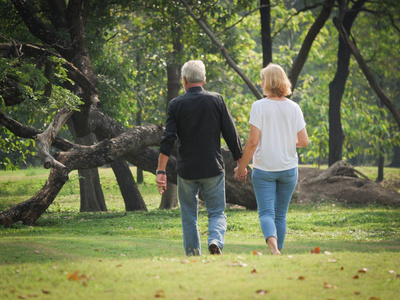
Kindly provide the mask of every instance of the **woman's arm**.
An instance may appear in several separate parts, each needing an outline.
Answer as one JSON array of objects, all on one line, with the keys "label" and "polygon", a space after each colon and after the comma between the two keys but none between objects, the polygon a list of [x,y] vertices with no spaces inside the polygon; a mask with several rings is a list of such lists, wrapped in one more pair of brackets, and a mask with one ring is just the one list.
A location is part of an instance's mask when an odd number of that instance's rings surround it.
[{"label": "woman's arm", "polygon": [[305,126],[302,130],[297,133],[297,138],[296,147],[299,148],[303,148],[307,146],[309,142],[309,140],[307,132]]},{"label": "woman's arm", "polygon": [[[235,168],[235,178],[240,180],[240,176],[245,177],[246,174],[247,174],[246,169],[251,160],[258,145],[261,136],[261,132],[258,128],[253,125],[250,125],[250,129],[249,136],[244,149],[241,160],[240,161],[237,168]],[[246,180],[244,179],[246,178],[242,178],[245,180],[241,180],[242,181]]]}]

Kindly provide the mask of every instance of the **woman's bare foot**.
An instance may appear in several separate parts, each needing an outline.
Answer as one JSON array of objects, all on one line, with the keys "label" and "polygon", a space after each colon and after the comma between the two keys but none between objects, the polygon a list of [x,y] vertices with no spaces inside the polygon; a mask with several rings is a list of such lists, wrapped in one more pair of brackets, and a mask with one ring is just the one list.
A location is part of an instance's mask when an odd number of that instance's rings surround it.
[{"label": "woman's bare foot", "polygon": [[281,255],[281,253],[279,249],[278,248],[277,243],[277,239],[275,237],[271,236],[266,241],[266,242],[270,249],[271,254],[274,255]]}]

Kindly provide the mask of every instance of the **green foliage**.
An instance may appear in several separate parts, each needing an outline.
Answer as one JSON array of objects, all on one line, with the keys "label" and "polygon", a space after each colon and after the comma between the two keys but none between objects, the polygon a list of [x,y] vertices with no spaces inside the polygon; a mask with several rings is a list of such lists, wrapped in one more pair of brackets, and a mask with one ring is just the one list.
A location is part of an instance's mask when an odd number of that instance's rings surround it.
[{"label": "green foliage", "polygon": [[[0,109],[4,112],[25,125],[42,128],[51,122],[51,118],[57,110],[63,107],[67,107],[71,110],[77,110],[82,103],[79,97],[67,89],[62,86],[65,82],[74,83],[67,76],[67,72],[63,66],[64,60],[56,57],[50,57],[49,59],[53,66],[53,83],[50,98],[44,95],[45,86],[48,82],[43,71],[34,59],[11,59],[0,57],[0,82],[4,82],[5,78],[11,78],[18,84],[18,88],[24,101],[17,106],[5,107],[2,100],[0,104]],[[35,153],[35,141],[27,139],[20,139],[3,127],[0,130],[0,142],[2,151],[0,153],[0,169],[14,169],[27,164]]]},{"label": "green foliage", "polygon": [[[163,123],[165,119],[167,92],[167,66],[172,65],[181,65],[189,59],[203,59],[207,69],[207,83],[205,88],[221,93],[228,104],[239,130],[243,142],[247,139],[249,111],[254,98],[242,80],[228,65],[217,48],[189,15],[180,1],[129,1],[125,0],[106,4],[101,1],[92,1],[86,29],[87,46],[94,68],[99,80],[98,84],[103,110],[127,128],[140,123]],[[328,125],[329,85],[336,71],[338,39],[337,30],[329,20],[315,40],[292,97],[303,109],[311,142],[307,148],[299,150],[303,162],[318,164],[325,163],[328,156],[329,129]],[[350,73],[342,103],[342,122],[345,139],[343,152],[344,158],[355,159],[364,163],[372,163],[377,155],[384,152],[389,156],[392,147],[399,142],[399,130],[388,111],[382,107],[366,81],[355,60],[351,58]],[[213,1],[190,2],[193,11],[205,21],[223,44],[233,59],[255,85],[259,86],[259,72],[262,66],[259,11],[255,11],[236,24],[246,12],[254,9],[260,4],[256,1]],[[369,66],[390,98],[398,104],[400,95],[396,79],[400,73],[399,61],[395,58],[400,56],[398,44],[400,36],[391,21],[398,19],[399,7],[398,1],[367,1],[365,10],[357,18],[352,30],[352,34]],[[12,76],[18,79],[25,102],[17,108],[8,108],[4,111],[25,124],[41,128],[51,121],[50,113],[62,106],[69,105],[72,109],[80,105],[77,97],[60,86],[68,80],[61,61],[53,61],[53,85],[51,98],[43,97],[44,84],[48,83],[36,61],[29,60],[8,60],[3,57],[0,61],[0,81],[6,76]],[[299,12],[305,7],[303,1],[274,1],[271,8],[273,47],[273,62],[281,64],[288,73],[305,37],[320,10],[320,6]],[[9,37],[23,41],[38,42],[29,33],[10,2],[3,0],[0,12],[4,41],[10,41]],[[45,1],[35,3],[39,17],[48,25],[50,14]],[[3,131],[2,136],[10,141],[15,141]],[[3,158],[3,166],[11,163]],[[178,42],[183,48],[176,52]],[[58,32],[63,36],[67,37],[67,32]],[[8,152],[5,156],[12,160]]]}]

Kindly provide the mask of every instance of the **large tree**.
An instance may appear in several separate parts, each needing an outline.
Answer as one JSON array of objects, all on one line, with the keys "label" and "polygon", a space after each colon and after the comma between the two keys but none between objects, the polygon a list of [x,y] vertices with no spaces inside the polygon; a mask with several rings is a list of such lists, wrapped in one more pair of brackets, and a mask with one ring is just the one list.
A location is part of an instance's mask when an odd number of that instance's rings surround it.
[{"label": "large tree", "polygon": [[[254,68],[250,81],[240,67],[240,61],[236,61],[237,36],[245,40],[246,30],[241,31],[241,35],[236,35],[234,25],[217,33],[219,17],[224,22],[229,19],[228,8],[215,5],[214,1],[205,3],[180,1],[183,5],[172,4],[181,13],[188,11],[186,27],[192,31],[182,30],[180,22],[171,17],[173,38],[170,44],[170,60],[165,58],[166,39],[160,44],[154,38],[154,46],[151,51],[143,53],[144,40],[152,41],[154,35],[151,31],[159,31],[152,26],[144,28],[147,32],[137,31],[133,38],[139,39],[137,52],[122,51],[117,53],[111,50],[133,37],[104,29],[113,27],[117,15],[124,12],[125,24],[132,22],[139,26],[143,19],[150,20],[155,16],[165,14],[170,9],[151,1],[122,1],[110,11],[108,1],[40,1],[36,3],[13,0],[14,5],[18,10],[19,16],[31,33],[22,43],[14,40],[0,45],[0,49],[8,58],[8,63],[16,72],[11,76],[6,75],[0,87],[4,105],[19,107],[38,97],[44,104],[58,92],[68,90],[65,106],[61,105],[50,126],[44,131],[20,124],[14,114],[10,115],[0,112],[0,123],[17,136],[37,140],[46,166],[52,167],[49,180],[37,195],[9,210],[0,214],[0,224],[10,225],[18,220],[31,225],[46,210],[66,181],[68,173],[73,170],[93,170],[84,178],[93,178],[92,184],[88,185],[87,194],[95,196],[98,209],[107,209],[98,188],[91,188],[98,182],[97,167],[109,163],[115,172],[123,194],[127,209],[146,209],[126,162],[131,163],[146,171],[155,172],[158,154],[157,148],[163,128],[157,125],[133,126],[123,114],[113,113],[119,107],[133,114],[128,105],[136,102],[138,108],[143,106],[147,94],[162,95],[163,91],[154,86],[154,90],[148,90],[148,77],[140,75],[139,68],[132,72],[129,68],[128,57],[144,69],[143,74],[154,76],[164,67],[164,85],[168,85],[169,99],[174,96],[179,88],[179,66],[182,61],[173,57],[182,51],[181,42],[200,56],[220,66],[225,64],[216,58],[219,52],[246,83],[247,87],[238,79],[221,80],[217,82],[232,94],[238,94],[237,87],[260,98],[259,91],[252,82],[258,75],[259,66]],[[304,11],[320,7],[317,14],[312,16],[309,30],[304,31],[302,42],[297,44],[298,52],[289,74],[295,86],[297,81],[303,83],[303,78],[299,77],[318,34],[327,20],[333,7],[334,0],[325,0],[310,7],[306,6],[285,19],[289,20]],[[239,185],[233,179],[234,163],[228,150],[223,150],[227,174],[226,186],[228,202],[254,209],[256,205],[250,179],[247,183]],[[128,102],[119,102],[118,93],[113,99],[111,93],[99,93],[99,85],[112,82],[99,79],[95,70],[100,67],[119,74],[115,90],[121,85],[121,78],[126,78],[126,86],[132,84],[131,93],[126,98]],[[35,81],[19,75],[29,64],[47,79],[42,98],[30,92],[36,88]],[[157,99],[166,100],[159,96],[150,100],[155,103],[154,114],[148,114],[154,119],[161,118],[165,112],[165,102],[157,103]],[[68,124],[75,138],[75,144],[61,138],[57,135],[64,123]],[[169,182],[176,183],[175,161],[172,156],[167,167]],[[146,9],[157,10],[157,15],[146,11],[144,18],[136,21],[134,15],[141,9],[140,2]],[[107,47],[109,57],[116,60],[112,69],[110,60],[103,60],[103,47]],[[57,88],[53,80],[65,71],[67,75]],[[118,121],[103,113],[100,103]],[[171,25],[164,31],[159,30],[165,38],[167,32],[171,33]],[[226,73],[218,71],[209,75],[213,78]],[[239,105],[241,113],[248,111],[243,105]],[[58,152],[54,154],[49,145],[56,147]],[[118,61],[115,56],[124,56],[123,60]],[[154,61],[154,65],[146,65],[150,60]],[[33,40],[36,45],[24,42]],[[127,200],[132,195],[136,197],[131,201]],[[152,77],[152,83],[160,77]],[[208,36],[200,34],[203,29]],[[80,99],[82,103],[78,105],[76,99]],[[201,47],[194,40],[200,41]]]},{"label": "large tree", "polygon": [[[3,44],[1,50],[10,57],[15,57],[23,63],[26,58],[42,60],[51,67],[51,57],[66,59],[62,65],[67,71],[72,84],[67,80],[63,87],[69,89],[83,101],[77,112],[68,108],[60,109],[45,132],[21,124],[2,112],[0,116],[0,123],[17,136],[39,140],[39,151],[43,156],[47,167],[53,167],[48,181],[37,195],[0,215],[0,223],[7,225],[20,221],[26,224],[33,224],[52,202],[66,181],[68,173],[73,170],[90,170],[95,173],[82,173],[85,179],[93,179],[87,188],[80,186],[82,191],[96,197],[100,195],[99,208],[105,209],[104,202],[97,188],[92,188],[99,182],[96,168],[109,163],[113,168],[121,188],[132,189],[122,196],[139,195],[135,202],[140,204],[132,209],[146,209],[134,182],[123,180],[127,177],[132,178],[126,160],[146,171],[155,172],[158,153],[155,149],[147,147],[158,145],[163,128],[155,125],[135,128],[127,131],[115,121],[102,113],[100,107],[100,98],[96,85],[98,81],[94,71],[87,47],[88,20],[93,14],[99,17],[104,11],[105,2],[99,1],[92,4],[88,1],[53,1],[49,7],[45,1],[34,7],[28,2],[15,0],[13,3],[19,15],[33,36],[43,43],[43,47],[23,43]],[[255,200],[249,183],[239,191],[235,191],[238,187],[230,184],[234,176],[228,176],[227,185],[232,185],[227,194],[230,202],[240,204],[250,208],[255,208]],[[73,144],[56,136],[65,123],[68,124],[74,136],[82,144]],[[25,102],[26,95],[18,94],[17,88],[14,94],[8,94],[6,99],[12,99],[5,104],[10,105]],[[169,182],[176,182],[174,159],[171,159],[168,168]],[[224,152],[224,158],[230,174],[234,168],[232,158]],[[50,151],[51,145],[62,151],[51,156]],[[10,86],[5,86],[3,90],[8,90]]]}]

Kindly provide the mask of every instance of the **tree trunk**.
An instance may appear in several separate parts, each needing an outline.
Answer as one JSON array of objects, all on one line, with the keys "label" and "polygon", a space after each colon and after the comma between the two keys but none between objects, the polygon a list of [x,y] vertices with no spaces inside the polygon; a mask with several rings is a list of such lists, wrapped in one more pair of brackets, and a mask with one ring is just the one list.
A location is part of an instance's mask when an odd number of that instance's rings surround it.
[{"label": "tree trunk", "polygon": [[[151,147],[158,145],[164,128],[154,125],[148,126],[136,127],[126,131],[115,138],[110,140],[106,139],[95,145],[89,146],[75,145],[70,147],[68,143],[64,143],[59,137],[57,144],[63,145],[67,145],[68,150],[64,152],[58,152],[53,157],[66,166],[68,170],[95,168],[106,164],[110,164],[120,157],[123,157],[131,163],[141,168],[154,174],[157,166],[158,150]],[[60,172],[52,169],[48,182],[44,188],[45,192],[41,191],[35,196],[22,205],[18,205],[4,212],[0,213],[0,224],[6,224],[9,226],[16,222],[21,221],[26,224],[33,224],[47,208],[52,202],[65,182]],[[243,206],[253,210],[257,207],[251,181],[251,170],[249,169],[249,178],[246,183],[240,183],[234,179],[234,174],[233,170],[236,165],[229,150],[222,149],[223,156],[226,168],[226,188],[227,202]],[[176,160],[172,155],[167,164],[167,171],[168,181],[176,184]],[[12,132],[25,131],[26,128],[19,128],[17,122],[12,122],[9,117],[5,117],[0,119]],[[24,209],[33,210],[34,205],[31,206],[31,202],[35,202],[38,207],[34,215],[31,215]],[[44,209],[37,203],[43,200],[45,203]],[[26,132],[21,135],[28,135]],[[3,122],[5,118],[8,122]]]},{"label": "tree trunk", "polygon": [[[107,209],[100,181],[98,170],[97,168],[91,168],[87,169],[78,169],[80,192],[80,212],[103,211],[107,211]],[[73,123],[69,121],[68,124],[71,132],[76,143],[83,145],[90,146],[94,144],[94,139],[91,133],[84,137],[79,137],[76,132],[75,127]]]},{"label": "tree trunk", "polygon": [[263,67],[265,67],[270,63],[272,62],[272,48],[271,27],[270,28],[271,21],[271,17],[270,0],[260,0],[260,4],[261,8],[260,7],[261,29],[261,37],[263,56]]},{"label": "tree trunk", "polygon": [[[234,179],[234,168],[238,165],[233,159],[231,152],[228,149],[222,148],[222,154],[225,166],[225,181],[226,197],[227,203],[236,204],[251,209],[256,209],[257,205],[251,179],[251,169],[248,167],[248,175],[246,183],[241,183]],[[155,174],[159,153],[157,149],[151,148],[145,148],[147,149],[142,149],[138,152],[134,154],[128,153],[124,156],[128,161],[135,165],[139,166],[144,170]],[[167,170],[167,178],[169,182],[177,184],[176,165],[176,159],[172,155],[168,161],[166,172]]]},{"label": "tree trunk", "polygon": [[382,182],[384,178],[384,154],[382,150],[380,149],[379,153],[378,162],[378,175],[376,179],[376,182]]},{"label": "tree trunk", "polygon": [[[135,182],[132,174],[127,163],[124,161],[116,161],[111,164],[123,197],[127,210],[148,210]],[[89,115],[89,127],[91,131],[95,133],[98,140],[101,141],[116,137],[124,131],[123,127],[112,119],[104,114],[96,107],[91,107]]]},{"label": "tree trunk", "polygon": [[379,107],[386,106],[392,114],[394,118],[400,127],[400,111],[396,107],[395,103],[391,101],[391,100],[380,86],[376,80],[374,75],[368,67],[366,62],[358,49],[354,43],[350,41],[349,37],[336,18],[334,18],[333,21],[338,30],[341,37],[345,42],[347,46],[350,50],[356,59],[360,67],[369,83],[371,87],[375,92],[381,101]]},{"label": "tree trunk", "polygon": [[393,149],[393,156],[391,164],[388,166],[393,167],[399,168],[400,166],[400,146],[394,146]]},{"label": "tree trunk", "polygon": [[[173,44],[172,58],[167,68],[167,97],[166,110],[170,101],[178,96],[180,92],[181,88],[181,64],[177,62],[179,61],[178,58],[182,56],[183,47],[182,40],[182,30],[180,26],[174,23],[171,26],[171,32]],[[177,191],[177,185],[173,183],[168,181],[167,184],[167,190],[161,197],[160,209],[170,209],[174,208],[178,206]]]},{"label": "tree trunk", "polygon": [[[136,115],[136,125],[138,126],[142,125],[142,110],[141,105],[139,99],[138,101],[138,105],[139,109]],[[142,184],[144,180],[143,174],[143,170],[137,167],[136,172],[137,180],[137,184]]]},{"label": "tree trunk", "polygon": [[233,70],[240,76],[256,98],[256,99],[260,99],[263,97],[257,88],[252,82],[237,65],[229,54],[228,50],[225,47],[217,38],[213,32],[210,29],[207,24],[203,21],[201,17],[199,17],[195,14],[186,0],[179,0],[185,6],[188,13],[198,24],[205,32],[209,36],[213,43],[217,46],[219,50]]},{"label": "tree trunk", "polygon": [[147,207],[137,186],[127,163],[123,158],[119,158],[110,163],[116,177],[122,195],[125,203],[125,207],[126,211],[130,211],[141,210],[147,211]]},{"label": "tree trunk", "polygon": [[98,170],[97,168],[86,169],[78,170],[80,191],[80,212],[88,212],[103,211],[107,211],[107,209],[100,181]]},{"label": "tree trunk", "polygon": [[[329,85],[329,155],[328,162],[329,166],[333,165],[336,161],[342,160],[342,151],[344,139],[344,135],[341,122],[341,115],[340,108],[345,86],[349,73],[349,67],[350,55],[351,53],[344,40],[339,36],[339,41],[337,69],[334,79]],[[355,19],[366,1],[367,0],[358,0],[353,6],[352,8],[345,12],[342,23],[347,33],[349,33]],[[342,13],[344,13],[344,3],[340,8]]]},{"label": "tree trunk", "polygon": [[319,14],[315,21],[312,25],[305,38],[303,42],[300,50],[293,64],[289,73],[289,78],[292,84],[292,89],[293,91],[297,83],[298,78],[305,63],[307,59],[313,43],[320,31],[323,27],[328,19],[334,6],[335,0],[326,0],[323,5],[322,9]]},{"label": "tree trunk", "polygon": [[163,193],[159,209],[172,209],[178,207],[177,189],[177,185],[171,182],[167,182],[167,190]]},{"label": "tree trunk", "polygon": [[68,179],[68,177],[63,176],[60,172],[54,169],[51,169],[49,177],[47,181],[40,191],[34,196],[28,200],[18,204],[12,208],[6,211],[0,213],[0,225],[4,225],[6,227],[11,227],[15,223],[21,220],[23,224],[33,226],[38,218],[42,215],[51,204],[54,200],[57,195]]}]

